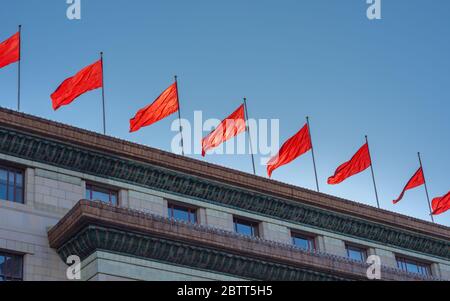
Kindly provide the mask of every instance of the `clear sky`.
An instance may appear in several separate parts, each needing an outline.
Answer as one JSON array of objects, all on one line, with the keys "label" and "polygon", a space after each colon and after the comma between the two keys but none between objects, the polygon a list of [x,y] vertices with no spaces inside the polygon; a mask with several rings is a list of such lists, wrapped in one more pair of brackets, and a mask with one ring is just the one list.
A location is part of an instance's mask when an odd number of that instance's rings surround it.
[{"label": "clear sky", "polygon": [[[51,106],[50,95],[64,79],[97,59],[100,51],[105,51],[105,76],[108,134],[168,151],[174,134],[170,129],[174,116],[133,134],[128,134],[128,121],[138,109],[149,103],[172,82],[173,75],[178,74],[183,117],[192,121],[194,110],[202,110],[204,117],[222,119],[236,109],[244,95],[248,97],[250,118],[279,118],[281,140],[291,137],[304,124],[305,116],[310,115],[320,183],[323,192],[370,205],[376,204],[369,170],[335,186],[326,185],[326,180],[340,164],[349,159],[364,142],[364,134],[369,135],[373,160],[382,208],[429,221],[427,201],[423,187],[407,192],[402,202],[394,207],[392,202],[418,167],[417,151],[421,151],[431,198],[444,195],[450,190],[450,4],[448,0],[382,0],[382,20],[369,21],[366,16],[366,0],[337,1],[327,0],[190,0],[82,0],[82,20],[72,22],[66,18],[66,0],[1,0],[0,23],[0,41],[15,33],[18,24],[23,24],[22,67],[22,108],[24,112],[88,129],[101,132],[101,91],[97,90],[82,96],[71,105],[54,112]],[[309,153],[290,164],[275,171],[273,179],[311,189],[315,188],[311,157]],[[0,106],[12,108],[16,105],[16,65],[0,69]],[[251,173],[251,162],[246,155],[208,156],[191,155],[192,157]],[[438,223],[450,226],[450,211],[435,218]],[[257,166],[258,175],[266,176],[265,166]]]}]

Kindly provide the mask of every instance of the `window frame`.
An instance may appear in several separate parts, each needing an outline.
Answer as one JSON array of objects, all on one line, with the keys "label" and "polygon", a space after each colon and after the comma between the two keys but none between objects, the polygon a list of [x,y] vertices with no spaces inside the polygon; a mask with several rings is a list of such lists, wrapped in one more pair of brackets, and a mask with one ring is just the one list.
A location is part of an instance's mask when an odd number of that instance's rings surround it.
[{"label": "window frame", "polygon": [[[168,218],[171,219],[179,221],[184,221],[193,224],[198,224],[198,207],[193,206],[189,204],[180,203],[171,201],[167,201]],[[178,219],[174,217],[174,210],[187,211],[188,215],[188,221],[182,220],[183,219]],[[194,217],[194,221],[191,221],[191,213]]]},{"label": "window frame", "polygon": [[[2,270],[3,270],[1,275],[0,273],[0,277],[4,280],[0,280],[0,284],[3,281],[9,282],[10,281],[24,281],[24,254],[15,253],[6,251],[0,250],[0,257],[7,258],[9,258],[8,257],[19,261],[20,266],[19,270],[20,274],[20,277],[8,276],[6,275],[8,275],[5,271],[5,270],[7,266],[5,265]],[[9,273],[10,276],[13,273]]]},{"label": "window frame", "polygon": [[[368,256],[368,249],[365,247],[364,246],[347,243],[345,245],[347,257],[348,259],[353,260],[360,262],[364,262],[367,260]],[[350,257],[350,250],[360,252],[362,255],[362,261],[356,260]]]},{"label": "window frame", "polygon": [[[304,250],[313,251],[317,250],[317,246],[316,241],[317,236],[312,234],[309,234],[293,230],[291,230],[291,236],[292,244],[295,246]],[[305,249],[300,247],[295,244],[295,240],[296,238],[306,240],[308,243],[308,248]]]},{"label": "window frame", "polygon": [[250,219],[237,216],[233,216],[233,226],[235,233],[242,235],[248,236],[250,236],[245,234],[239,233],[237,227],[238,229],[237,224],[246,225],[251,227],[251,233],[250,237],[260,237],[260,230],[259,228],[260,222]]},{"label": "window frame", "polygon": [[[397,268],[405,272],[414,274],[424,276],[430,277],[433,276],[432,272],[431,263],[408,257],[407,257],[400,255],[396,255],[395,258],[396,258]],[[408,264],[412,264],[416,266],[418,270],[422,269],[426,272],[424,273],[417,273],[413,271],[408,271]]]},{"label": "window frame", "polygon": [[[6,198],[3,200],[19,204],[25,204],[25,168],[21,168],[16,166],[12,166],[7,164],[1,164],[0,162],[0,170],[2,170],[6,171]],[[17,201],[17,174],[21,174],[22,176],[21,196],[21,201]],[[14,174],[13,194],[13,198],[11,201],[9,198],[9,187],[10,173]]]},{"label": "window frame", "polygon": [[[88,191],[90,191],[90,198],[87,200],[94,201],[101,201],[101,202],[115,206],[119,206],[119,189],[114,188],[103,185],[90,182],[86,182],[85,185],[85,190],[86,192],[85,195],[86,198]],[[104,202],[101,200],[97,200],[93,199],[93,191],[96,191],[100,193],[108,193],[109,195],[109,202]],[[116,199],[115,205],[112,201],[112,195],[115,195]]]}]

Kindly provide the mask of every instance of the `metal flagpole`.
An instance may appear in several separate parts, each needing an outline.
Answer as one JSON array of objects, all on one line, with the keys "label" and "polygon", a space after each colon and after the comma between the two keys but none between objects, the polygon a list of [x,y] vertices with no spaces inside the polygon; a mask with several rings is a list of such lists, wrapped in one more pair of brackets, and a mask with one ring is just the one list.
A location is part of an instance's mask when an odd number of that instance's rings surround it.
[{"label": "metal flagpole", "polygon": [[18,26],[19,30],[19,52],[18,71],[18,89],[17,110],[20,111],[20,100],[21,94],[20,96],[21,86],[21,39],[22,41],[21,30],[22,26],[20,25]]},{"label": "metal flagpole", "polygon": [[249,139],[250,149],[251,154],[253,171],[254,175],[256,175],[256,171],[255,164],[254,156],[252,143],[251,136],[250,128],[248,124],[248,114],[247,103],[247,99],[244,97],[243,99],[245,112],[246,120],[246,126],[248,134]]},{"label": "metal flagpole", "polygon": [[420,152],[418,152],[418,155],[420,166],[421,167],[424,178],[424,185],[427,198],[428,202],[428,204],[430,212],[430,216],[433,223],[434,223],[433,213],[432,211],[431,204],[428,191],[427,185],[425,177],[425,173],[424,172],[422,163],[421,156]]},{"label": "metal flagpole", "polygon": [[314,149],[312,141],[311,133],[310,129],[309,116],[306,117],[306,118],[308,129],[308,133],[310,137],[311,143],[312,158],[313,162],[314,169],[315,175],[316,184],[317,188],[317,191],[320,192],[318,178],[315,159]]},{"label": "metal flagpole", "polygon": [[380,208],[380,205],[378,195],[376,183],[375,178],[373,166],[373,162],[371,157],[369,144],[368,140],[368,136],[366,134],[365,139],[366,137],[366,142],[368,146],[369,150],[369,155],[371,163],[371,171],[373,182],[375,194],[378,208]]},{"label": "metal flagpole", "polygon": [[104,81],[104,77],[103,60],[103,52],[100,52],[101,63],[102,73],[102,98],[103,116],[103,134],[106,135],[106,122],[105,105],[105,96]]},{"label": "metal flagpole", "polygon": [[174,76],[174,77],[176,85],[177,96],[178,106],[178,113],[179,125],[179,129],[181,137],[181,141],[182,153],[183,157],[185,155],[184,152],[184,143],[182,127],[181,120],[181,110],[179,98],[178,89],[178,84],[177,75]]}]

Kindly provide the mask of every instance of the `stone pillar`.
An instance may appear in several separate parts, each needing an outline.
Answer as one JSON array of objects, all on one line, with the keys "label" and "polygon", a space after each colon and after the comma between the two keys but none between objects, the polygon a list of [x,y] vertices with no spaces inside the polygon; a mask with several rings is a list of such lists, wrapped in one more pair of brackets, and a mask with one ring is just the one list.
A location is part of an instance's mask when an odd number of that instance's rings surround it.
[{"label": "stone pillar", "polygon": [[381,261],[381,265],[388,267],[395,268],[397,268],[397,263],[395,255],[393,252],[377,248],[370,248],[368,252],[368,255],[376,255],[380,257]]},{"label": "stone pillar", "polygon": [[32,168],[28,168],[25,170],[24,189],[24,201],[25,205],[28,205],[33,206],[35,194],[35,170]]},{"label": "stone pillar", "polygon": [[431,269],[432,267],[432,272],[434,277],[441,278],[447,281],[450,281],[450,265],[440,263],[438,264],[432,264]]},{"label": "stone pillar", "polygon": [[320,235],[316,237],[315,242],[316,250],[323,252],[325,252],[325,244],[324,237]]},{"label": "stone pillar", "polygon": [[267,240],[279,242],[289,244],[291,243],[290,231],[287,227],[281,226],[266,222],[261,222],[259,226],[259,230],[260,234],[261,237]]},{"label": "stone pillar", "polygon": [[346,247],[345,246],[345,242],[341,240],[333,238],[326,236],[322,236],[322,241],[323,242],[319,243],[319,247],[324,249],[320,250],[330,254],[331,254],[343,257],[347,257]]},{"label": "stone pillar", "polygon": [[197,218],[198,224],[207,225],[206,209],[204,208],[199,208],[197,211]]},{"label": "stone pillar", "polygon": [[167,218],[169,217],[168,208],[169,204],[168,206],[168,200],[164,198],[163,201],[163,209],[162,216]]},{"label": "stone pillar", "polygon": [[158,215],[163,216],[167,216],[167,205],[165,205],[165,200],[161,197],[131,190],[128,190],[128,204],[129,208],[145,211]]},{"label": "stone pillar", "polygon": [[128,191],[129,190],[121,189],[118,194],[118,205],[121,207],[129,208]]},{"label": "stone pillar", "polygon": [[234,232],[233,215],[228,213],[211,209],[207,208],[209,209],[206,209],[206,220],[208,225],[211,226],[225,230]]}]

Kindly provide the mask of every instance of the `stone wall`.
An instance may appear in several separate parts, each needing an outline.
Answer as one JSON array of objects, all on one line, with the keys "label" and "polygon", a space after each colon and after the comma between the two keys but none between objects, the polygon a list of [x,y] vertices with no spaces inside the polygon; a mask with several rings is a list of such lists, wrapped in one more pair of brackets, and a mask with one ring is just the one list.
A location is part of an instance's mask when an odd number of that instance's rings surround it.
[{"label": "stone wall", "polygon": [[[233,215],[243,216],[260,221],[260,234],[264,239],[286,243],[291,243],[290,230],[296,230],[317,236],[316,244],[320,252],[346,257],[345,242],[353,243],[367,246],[371,254],[379,255],[382,260],[382,264],[391,267],[396,268],[395,253],[435,263],[433,267],[433,275],[439,277],[450,279],[450,262],[445,260],[409,251],[371,243],[357,239],[302,226],[267,217],[240,211],[234,208],[222,207],[198,200],[187,199],[180,196],[173,196],[146,188],[79,173],[0,154],[0,160],[27,166],[25,176],[25,204],[17,204],[6,201],[0,199],[0,250],[24,254],[24,280],[66,280],[66,265],[48,245],[47,230],[58,222],[61,217],[67,213],[74,204],[85,197],[85,190],[86,182],[91,182],[119,188],[119,205],[148,212],[167,217],[167,200],[189,203],[199,208],[198,219],[200,223],[229,231],[234,231]],[[98,273],[96,277],[100,279],[107,276]]]},{"label": "stone wall", "polygon": [[226,275],[171,265],[149,260],[129,257],[101,251],[97,251],[82,262],[81,277],[83,281],[239,281],[243,279]]}]

